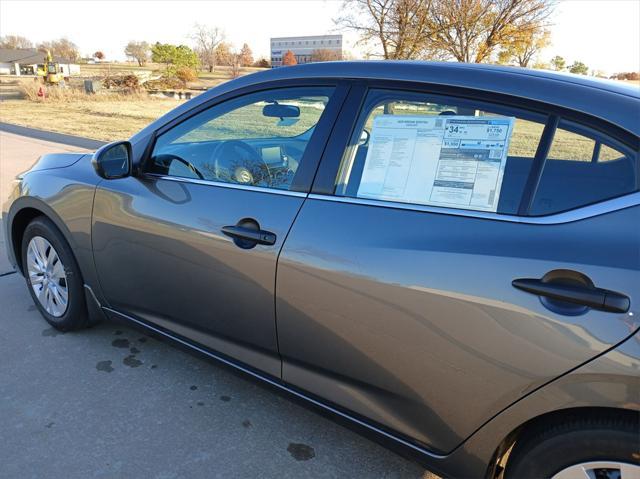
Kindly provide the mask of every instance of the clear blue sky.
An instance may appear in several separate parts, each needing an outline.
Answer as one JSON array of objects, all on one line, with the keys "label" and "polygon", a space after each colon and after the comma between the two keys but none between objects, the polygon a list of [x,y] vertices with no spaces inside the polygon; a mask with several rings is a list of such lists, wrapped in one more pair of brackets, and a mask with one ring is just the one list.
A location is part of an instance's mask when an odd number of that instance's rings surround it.
[{"label": "clear blue sky", "polygon": [[[26,36],[36,42],[66,36],[78,45],[83,55],[102,49],[110,59],[124,59],[123,47],[131,39],[189,44],[188,34],[195,22],[224,28],[228,39],[238,47],[247,41],[256,56],[268,56],[270,36],[281,36],[338,33],[332,20],[340,15],[342,2],[335,0],[310,0],[288,1],[254,0],[218,1],[136,1],[114,0],[58,1],[0,0],[0,35],[15,34]],[[640,0],[564,0],[558,5],[553,20],[552,35],[553,45],[542,54],[542,60],[546,61],[556,54],[563,56],[570,63],[576,60],[584,61],[590,68],[610,73],[621,71],[640,70]],[[357,37],[346,33],[346,45],[358,57],[364,54],[363,50],[352,46]]]}]

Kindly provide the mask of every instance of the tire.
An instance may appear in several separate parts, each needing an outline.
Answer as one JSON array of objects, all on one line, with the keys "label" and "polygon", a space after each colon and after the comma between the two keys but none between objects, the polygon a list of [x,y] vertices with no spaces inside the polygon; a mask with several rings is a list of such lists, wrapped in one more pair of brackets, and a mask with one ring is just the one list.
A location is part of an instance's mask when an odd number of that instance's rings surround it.
[{"label": "tire", "polygon": [[[88,315],[84,291],[84,282],[79,268],[70,246],[53,222],[44,216],[39,216],[31,221],[26,228],[23,235],[21,249],[23,271],[28,289],[36,306],[47,322],[60,331],[68,331],[82,329],[89,325]],[[50,271],[42,264],[52,264]],[[44,258],[48,263],[38,262]],[[56,254],[58,261],[54,261]],[[66,291],[66,303],[64,300]]]},{"label": "tire", "polygon": [[[538,427],[517,441],[507,463],[504,478],[509,479],[580,477],[613,478],[626,479],[631,471],[630,477],[640,477],[640,426],[639,415],[630,412],[629,417],[611,414],[569,419],[562,423]],[[590,476],[581,472],[581,467],[592,472]],[[570,475],[580,470],[581,475]],[[623,472],[618,473],[616,468]]]}]

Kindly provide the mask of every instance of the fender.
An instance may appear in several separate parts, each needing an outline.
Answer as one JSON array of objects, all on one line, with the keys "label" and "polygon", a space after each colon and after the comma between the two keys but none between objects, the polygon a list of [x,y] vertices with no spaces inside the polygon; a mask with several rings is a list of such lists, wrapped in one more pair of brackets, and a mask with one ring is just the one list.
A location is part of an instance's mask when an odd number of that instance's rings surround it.
[{"label": "fender", "polygon": [[[511,405],[489,421],[473,434],[459,447],[446,457],[447,471],[455,477],[482,477],[493,478],[496,460],[509,449],[520,432],[529,425],[537,421],[560,421],[568,414],[590,414],[601,408],[613,409],[634,414],[640,413],[640,378],[637,373],[640,368],[640,331],[637,320],[631,326],[636,330],[624,340],[592,360],[533,392]],[[495,443],[496,438],[504,438],[500,444]]]},{"label": "fender", "polygon": [[[8,256],[11,262],[23,276],[20,254],[20,246],[16,244],[15,235],[15,228],[27,226],[16,224],[16,218],[21,218],[24,213],[29,211],[28,220],[34,217],[33,212],[38,212],[49,218],[59,230],[72,249],[86,285],[90,287],[94,297],[100,304],[106,304],[98,280],[92,253],[91,228],[93,202],[95,190],[95,185],[77,185],[74,192],[57,190],[52,196],[21,196],[15,199],[11,205],[7,217],[6,231]],[[30,187],[29,180],[34,179],[35,174],[28,174],[23,181]],[[46,180],[54,180],[51,176],[47,175]],[[22,187],[23,192],[31,189]],[[73,201],[68,201],[73,194]]]}]

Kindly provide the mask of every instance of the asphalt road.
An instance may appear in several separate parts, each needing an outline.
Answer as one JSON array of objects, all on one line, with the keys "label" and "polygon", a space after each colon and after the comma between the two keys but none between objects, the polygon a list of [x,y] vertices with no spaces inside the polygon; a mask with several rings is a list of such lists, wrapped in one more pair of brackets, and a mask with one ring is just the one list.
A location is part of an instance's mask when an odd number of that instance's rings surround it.
[{"label": "asphalt road", "polygon": [[[212,478],[297,478],[306,477],[367,478],[417,478],[432,477],[420,467],[316,413],[209,360],[205,360],[121,324],[108,322],[81,332],[62,334],[48,326],[33,304],[21,276],[15,273],[2,275],[8,271],[4,245],[0,241],[0,424],[0,477],[17,478],[41,477],[70,479],[95,477]],[[0,181],[6,185],[5,174],[28,167],[34,160],[34,152],[76,149],[0,132]]]}]

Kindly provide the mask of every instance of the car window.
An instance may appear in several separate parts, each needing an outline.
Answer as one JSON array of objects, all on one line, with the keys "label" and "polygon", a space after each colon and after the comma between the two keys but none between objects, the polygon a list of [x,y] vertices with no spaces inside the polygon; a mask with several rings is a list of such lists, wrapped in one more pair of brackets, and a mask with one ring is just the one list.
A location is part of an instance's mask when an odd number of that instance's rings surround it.
[{"label": "car window", "polygon": [[270,90],[251,94],[224,102],[195,115],[159,136],[156,141],[147,168],[148,172],[164,175],[270,188],[289,189],[304,155],[307,146],[333,91],[332,87],[297,87]]},{"label": "car window", "polygon": [[620,196],[637,190],[638,163],[636,155],[632,152],[625,152],[623,147],[614,145],[611,140],[599,133],[569,122],[561,122],[555,133],[549,154],[545,162],[530,211],[530,215],[545,215],[564,211]]},{"label": "car window", "polygon": [[343,157],[336,184],[336,194],[342,196],[407,203],[513,214],[517,213],[521,197],[546,121],[546,116],[484,103],[410,92],[372,90],[368,94],[354,132]]}]

